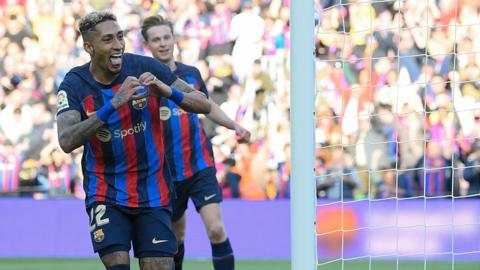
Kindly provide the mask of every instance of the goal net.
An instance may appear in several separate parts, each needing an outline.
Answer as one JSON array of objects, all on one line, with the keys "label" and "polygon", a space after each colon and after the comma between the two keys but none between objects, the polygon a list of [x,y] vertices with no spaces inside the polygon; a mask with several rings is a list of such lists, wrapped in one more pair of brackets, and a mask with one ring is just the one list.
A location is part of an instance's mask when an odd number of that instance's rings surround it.
[{"label": "goal net", "polygon": [[396,1],[338,0],[316,1],[319,11],[319,24],[315,39],[316,69],[316,96],[315,163],[317,198],[316,214],[317,254],[317,269],[459,269],[480,269],[480,263],[480,2],[476,0],[400,0]]}]

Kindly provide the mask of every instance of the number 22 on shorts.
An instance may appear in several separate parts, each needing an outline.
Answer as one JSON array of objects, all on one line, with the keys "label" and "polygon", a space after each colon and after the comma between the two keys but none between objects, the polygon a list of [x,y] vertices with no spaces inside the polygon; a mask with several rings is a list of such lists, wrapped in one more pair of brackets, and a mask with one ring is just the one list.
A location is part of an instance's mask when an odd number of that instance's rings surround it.
[{"label": "number 22 on shorts", "polygon": [[106,212],[106,206],[104,205],[97,205],[96,207],[92,207],[90,211],[90,231],[94,231],[96,227],[99,227],[107,224],[110,222],[109,218],[103,218],[103,217]]}]

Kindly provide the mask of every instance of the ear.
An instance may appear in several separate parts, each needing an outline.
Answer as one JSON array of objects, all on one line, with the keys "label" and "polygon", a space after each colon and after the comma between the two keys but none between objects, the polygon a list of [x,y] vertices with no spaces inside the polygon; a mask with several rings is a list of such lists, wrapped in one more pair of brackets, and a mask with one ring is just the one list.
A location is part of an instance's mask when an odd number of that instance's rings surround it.
[{"label": "ear", "polygon": [[84,42],[83,45],[84,50],[89,54],[92,55],[94,51],[94,49],[92,45],[88,42]]}]

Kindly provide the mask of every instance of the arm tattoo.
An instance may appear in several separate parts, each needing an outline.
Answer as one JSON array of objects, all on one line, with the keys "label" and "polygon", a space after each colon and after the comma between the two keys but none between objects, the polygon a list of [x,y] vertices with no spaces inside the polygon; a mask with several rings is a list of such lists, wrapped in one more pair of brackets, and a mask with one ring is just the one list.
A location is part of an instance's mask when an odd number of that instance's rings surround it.
[{"label": "arm tattoo", "polygon": [[96,132],[99,127],[103,126],[104,123],[100,120],[94,115],[85,121],[81,121],[81,117],[78,111],[71,110],[66,112],[59,115],[57,119],[58,133],[58,137],[60,145],[63,150],[68,153],[72,151],[86,143]]},{"label": "arm tattoo", "polygon": [[146,257],[144,258],[140,258],[139,260],[140,270],[169,270],[173,269],[174,265],[174,262],[173,257]]},{"label": "arm tattoo", "polygon": [[181,79],[178,78],[177,80],[172,83],[170,87],[175,88],[183,92],[189,93],[195,91],[190,85]]},{"label": "arm tattoo", "polygon": [[186,93],[180,105],[179,106],[183,109],[189,112],[206,114],[210,112],[211,108],[210,101],[206,98],[205,94],[199,91],[195,91],[190,93]]},{"label": "arm tattoo", "polygon": [[183,100],[179,106],[183,109],[189,112],[198,113],[205,113],[205,114],[210,112],[210,104],[206,96],[203,92],[194,90],[193,88],[184,81],[178,78],[170,87],[175,88],[185,93]]}]

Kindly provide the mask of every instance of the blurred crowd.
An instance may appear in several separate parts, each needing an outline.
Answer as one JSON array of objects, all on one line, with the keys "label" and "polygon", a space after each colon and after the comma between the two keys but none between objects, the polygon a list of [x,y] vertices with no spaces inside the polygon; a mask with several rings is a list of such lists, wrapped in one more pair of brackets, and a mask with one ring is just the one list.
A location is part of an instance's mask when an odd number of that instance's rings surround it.
[{"label": "blurred crowd", "polygon": [[317,159],[317,192],[320,197],[336,198],[366,198],[473,196],[480,192],[480,80],[480,2],[476,0],[435,0],[373,1],[351,0],[344,5],[337,5],[339,1],[322,1],[320,22],[316,45],[317,65],[317,123],[316,127]]},{"label": "blurred crowd", "polygon": [[[178,41],[176,56],[178,60],[197,67],[206,83],[210,95],[231,118],[239,122],[252,132],[252,143],[237,144],[234,133],[202,119],[207,134],[212,140],[219,179],[225,198],[263,199],[289,198],[290,174],[290,124],[289,31],[290,0],[281,0],[0,0],[0,193],[42,197],[74,196],[82,198],[81,149],[67,156],[58,147],[55,125],[56,99],[55,91],[69,68],[89,61],[76,28],[79,19],[92,10],[108,10],[114,13],[127,34],[127,52],[149,55],[139,30],[142,19],[157,13],[172,20]],[[319,198],[346,199],[465,195],[480,194],[480,81],[480,3],[475,0],[412,0],[371,2],[359,0],[316,0],[316,6],[320,17],[315,47],[317,64],[316,87],[316,153],[317,194]]]}]

